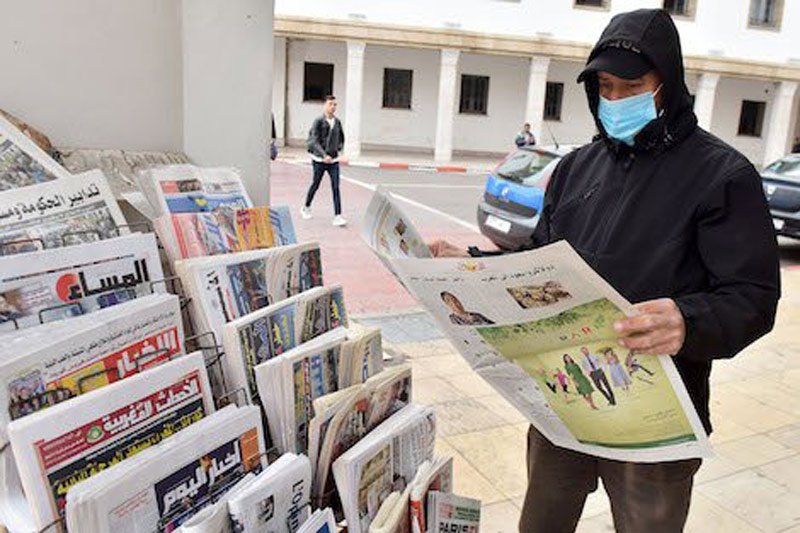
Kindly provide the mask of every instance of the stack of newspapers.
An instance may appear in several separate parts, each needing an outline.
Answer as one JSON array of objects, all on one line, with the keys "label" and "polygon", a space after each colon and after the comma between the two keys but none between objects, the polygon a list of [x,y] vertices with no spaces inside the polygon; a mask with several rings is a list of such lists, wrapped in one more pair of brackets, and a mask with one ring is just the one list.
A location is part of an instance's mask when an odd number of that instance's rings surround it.
[{"label": "stack of newspapers", "polygon": [[[137,232],[127,224],[101,171],[72,175],[0,116],[0,524],[13,533],[46,531],[227,533],[232,532],[333,532],[345,521],[350,531],[428,531],[448,506],[475,510],[475,503],[452,496],[452,461],[434,456],[435,422],[433,410],[412,404],[411,366],[398,362],[386,363],[380,329],[360,326],[348,317],[342,286],[323,286],[321,252],[318,243],[298,243],[288,207],[253,206],[236,169],[176,165],[152,168],[138,174],[142,212],[148,212],[155,232]],[[180,283],[168,283],[173,272]]]}]

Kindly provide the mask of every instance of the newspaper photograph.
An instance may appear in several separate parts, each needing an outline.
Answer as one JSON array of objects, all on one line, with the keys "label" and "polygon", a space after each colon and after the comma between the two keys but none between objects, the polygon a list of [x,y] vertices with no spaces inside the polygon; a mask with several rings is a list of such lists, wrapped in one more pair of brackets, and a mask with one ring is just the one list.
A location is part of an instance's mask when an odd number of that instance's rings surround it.
[{"label": "newspaper photograph", "polygon": [[633,353],[620,348],[612,323],[634,313],[634,308],[586,264],[564,240],[533,251],[493,257],[422,260],[393,258],[393,268],[420,303],[428,310],[474,370],[507,399],[554,444],[609,459],[644,462],[665,461],[707,456],[710,452],[708,440],[671,357]]},{"label": "newspaper photograph", "polygon": [[154,292],[165,292],[163,285],[150,286],[152,281],[163,279],[163,273],[154,234],[133,234],[126,236],[56,249],[0,257],[0,331],[26,328],[43,323],[86,314]]},{"label": "newspaper photograph", "polygon": [[71,177],[69,173],[7,119],[0,114],[0,191],[14,189],[47,182],[61,178]]},{"label": "newspaper photograph", "polygon": [[426,244],[417,230],[392,199],[391,193],[379,187],[374,194],[362,222],[361,235],[379,257],[385,261],[392,258],[405,257],[430,258],[431,254]]},{"label": "newspaper photograph", "polygon": [[42,529],[64,514],[68,490],[77,484],[157,444],[213,412],[213,404],[202,354],[198,352],[154,368],[143,374],[10,424],[8,429],[11,445],[20,470],[23,487],[36,517],[36,529]]},{"label": "newspaper photograph", "polygon": [[126,222],[102,172],[95,170],[63,180],[58,180],[0,192],[0,256],[61,247],[73,244],[117,237]]},{"label": "newspaper photograph", "polygon": [[141,190],[153,206],[159,216],[168,214],[210,212],[214,211],[223,206],[238,208],[254,207],[240,178],[239,172],[232,168],[209,168],[190,165],[170,165],[148,169],[139,173],[137,177]]}]

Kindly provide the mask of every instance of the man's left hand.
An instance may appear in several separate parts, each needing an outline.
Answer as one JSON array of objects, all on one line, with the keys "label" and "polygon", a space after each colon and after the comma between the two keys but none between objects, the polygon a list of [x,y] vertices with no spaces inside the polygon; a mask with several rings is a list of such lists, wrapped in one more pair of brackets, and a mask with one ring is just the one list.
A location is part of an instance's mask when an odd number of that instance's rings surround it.
[{"label": "man's left hand", "polygon": [[673,355],[679,352],[684,343],[686,335],[686,325],[682,314],[674,300],[666,298],[638,303],[635,307],[640,314],[615,322],[614,329],[620,336],[619,341],[620,345],[637,353],[658,355],[665,354]]}]

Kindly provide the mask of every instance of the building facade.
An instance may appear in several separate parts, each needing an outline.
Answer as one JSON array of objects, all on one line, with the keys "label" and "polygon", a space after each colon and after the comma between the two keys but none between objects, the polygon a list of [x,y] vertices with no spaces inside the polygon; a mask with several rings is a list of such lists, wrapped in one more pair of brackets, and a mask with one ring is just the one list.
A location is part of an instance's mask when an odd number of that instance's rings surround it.
[{"label": "building facade", "polygon": [[492,0],[373,2],[366,0],[276,0],[273,104],[279,141],[301,146],[325,94],[336,94],[346,129],[346,152],[353,159],[366,149],[393,149],[433,154],[438,161],[448,161],[456,154],[490,154],[507,152],[523,122],[529,122],[540,143],[582,144],[596,133],[582,86],[575,82],[592,46],[613,14],[643,7],[664,8],[671,12],[681,35],[687,71],[686,82],[695,99],[695,109],[701,125],[744,153],[756,166],[766,164],[789,152],[800,132],[800,90],[800,49],[796,45],[800,27],[800,2],[792,0]]}]

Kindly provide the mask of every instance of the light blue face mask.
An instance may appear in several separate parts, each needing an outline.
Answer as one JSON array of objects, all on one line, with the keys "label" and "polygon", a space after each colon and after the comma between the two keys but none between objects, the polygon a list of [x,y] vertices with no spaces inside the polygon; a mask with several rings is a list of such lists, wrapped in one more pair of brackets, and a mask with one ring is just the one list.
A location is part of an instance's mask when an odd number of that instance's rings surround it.
[{"label": "light blue face mask", "polygon": [[609,136],[630,146],[634,146],[634,138],[648,123],[657,118],[657,114],[654,96],[662,88],[661,84],[655,91],[650,91],[626,98],[615,100],[607,100],[601,96],[598,108],[598,115],[603,126]]}]

